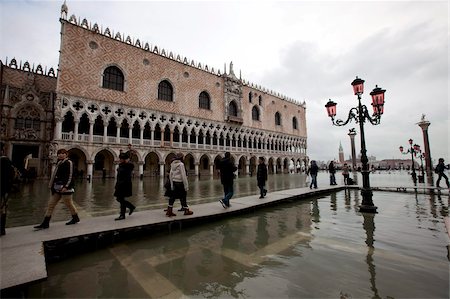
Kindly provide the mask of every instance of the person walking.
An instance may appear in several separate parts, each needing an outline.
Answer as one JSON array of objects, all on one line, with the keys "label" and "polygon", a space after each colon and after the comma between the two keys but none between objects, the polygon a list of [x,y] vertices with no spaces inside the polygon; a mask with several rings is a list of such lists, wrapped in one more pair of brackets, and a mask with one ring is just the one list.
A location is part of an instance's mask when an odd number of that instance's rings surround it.
[{"label": "person walking", "polygon": [[438,164],[435,168],[435,172],[438,174],[438,178],[436,182],[437,189],[441,187],[439,185],[442,177],[444,178],[447,186],[450,190],[450,187],[449,180],[446,174],[444,173],[445,169],[449,169],[450,167],[450,165],[445,165],[444,163],[444,159],[439,157]]},{"label": "person walking", "polygon": [[265,197],[267,193],[267,189],[265,189],[265,186],[268,176],[267,166],[266,166],[264,157],[259,157],[259,163],[257,167],[257,184],[259,188],[260,192],[260,196],[259,198],[261,199]]},{"label": "person walking", "polygon": [[334,164],[334,163],[332,160],[329,164],[328,168],[330,176],[330,185],[337,185],[335,176],[336,170]]},{"label": "person walking", "polygon": [[11,185],[12,187],[15,171],[15,170],[10,159],[6,155],[5,146],[2,142],[1,146],[0,169],[1,170],[0,175],[1,175],[0,180],[1,181],[0,186],[0,199],[1,203],[0,226],[0,235],[6,235],[6,228],[7,206],[8,196],[11,190]]},{"label": "person walking", "polygon": [[183,162],[184,156],[182,153],[177,153],[175,157],[171,164],[170,168],[169,178],[172,192],[170,194],[169,200],[169,204],[167,209],[166,216],[171,217],[177,215],[173,211],[173,205],[176,199],[180,199],[181,204],[184,211],[184,215],[191,215],[194,213],[189,208],[187,204],[187,191],[189,190],[189,186],[186,173],[185,166]]},{"label": "person walking", "polygon": [[219,201],[225,209],[230,207],[230,200],[234,193],[233,187],[234,179],[234,172],[238,169],[231,160],[231,156],[230,152],[226,152],[224,158],[220,162],[219,167],[221,182],[223,186],[224,194],[224,198]]},{"label": "person walking", "polygon": [[115,190],[114,195],[116,199],[120,204],[120,214],[118,218],[115,218],[115,220],[122,220],[126,218],[125,215],[127,207],[129,210],[129,216],[133,213],[136,207],[124,198],[132,196],[132,172],[134,168],[134,164],[129,162],[130,157],[128,153],[120,153],[119,158],[120,162],[117,171],[117,178],[115,186]]},{"label": "person walking", "polygon": [[347,163],[344,163],[343,170],[342,174],[344,178],[344,185],[348,185],[349,183],[349,168]]},{"label": "person walking", "polygon": [[309,171],[309,173],[311,176],[310,190],[313,186],[315,190],[316,188],[317,190],[317,180],[318,168],[317,164],[315,160],[312,160],[311,163]]},{"label": "person walking", "polygon": [[80,220],[77,213],[77,210],[73,203],[74,184],[73,169],[73,162],[69,159],[67,150],[63,149],[59,149],[57,152],[57,157],[58,161],[50,179],[48,187],[50,188],[52,196],[48,204],[44,219],[42,223],[34,228],[39,230],[49,228],[49,223],[53,212],[58,202],[62,199],[72,215],[72,219],[65,224],[68,225],[72,225],[78,223]]}]

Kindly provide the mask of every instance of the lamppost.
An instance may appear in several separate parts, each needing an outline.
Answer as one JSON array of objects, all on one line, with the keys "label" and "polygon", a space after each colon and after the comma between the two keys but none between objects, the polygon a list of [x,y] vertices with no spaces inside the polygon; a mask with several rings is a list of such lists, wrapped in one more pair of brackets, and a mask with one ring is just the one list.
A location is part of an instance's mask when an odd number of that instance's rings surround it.
[{"label": "lamppost", "polygon": [[412,165],[411,163],[412,171],[412,178],[415,185],[417,182],[417,175],[415,171],[415,163],[414,159],[417,155],[418,154],[422,164],[422,176],[419,176],[419,183],[425,182],[423,180],[424,176],[423,165],[423,160],[424,154],[421,153],[420,145],[416,144],[413,145],[413,141],[414,140],[410,139],[408,141],[410,145],[410,149],[408,149],[405,153],[404,151],[404,147],[402,146],[399,147],[400,152],[405,155],[407,154],[411,154],[411,159]]},{"label": "lamppost", "polygon": [[361,154],[363,186],[361,192],[361,194],[363,199],[360,208],[360,212],[365,212],[376,213],[377,208],[374,204],[372,198],[373,194],[371,188],[370,188],[368,160],[366,152],[367,152],[365,143],[364,122],[369,121],[372,125],[376,125],[380,124],[381,115],[384,113],[384,97],[385,91],[377,86],[373,90],[370,94],[372,98],[373,115],[370,117],[367,107],[361,104],[361,96],[364,90],[364,80],[357,77],[351,84],[353,87],[354,94],[357,95],[358,101],[358,106],[350,109],[347,121],[339,120],[340,119],[335,120],[336,112],[336,106],[337,104],[330,99],[325,106],[334,126],[343,126],[350,122],[353,118],[357,124],[358,122],[360,127],[361,150]]}]

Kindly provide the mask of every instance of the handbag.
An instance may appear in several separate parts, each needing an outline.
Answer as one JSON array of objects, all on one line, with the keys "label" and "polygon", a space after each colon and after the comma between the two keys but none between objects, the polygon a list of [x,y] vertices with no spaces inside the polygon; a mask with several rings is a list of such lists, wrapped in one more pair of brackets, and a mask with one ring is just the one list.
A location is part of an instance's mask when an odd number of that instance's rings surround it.
[{"label": "handbag", "polygon": [[59,182],[54,182],[53,187],[54,190],[59,193],[63,188],[64,186],[62,182],[58,181]]}]

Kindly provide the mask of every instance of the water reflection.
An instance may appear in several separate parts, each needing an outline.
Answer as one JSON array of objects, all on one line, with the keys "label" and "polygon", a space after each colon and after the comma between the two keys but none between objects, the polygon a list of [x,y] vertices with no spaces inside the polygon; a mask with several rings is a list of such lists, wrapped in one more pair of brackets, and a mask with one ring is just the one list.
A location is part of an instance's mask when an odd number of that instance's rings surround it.
[{"label": "water reflection", "polygon": [[[374,198],[379,208],[377,215],[361,213],[351,207],[359,206],[359,192],[355,190],[300,202],[288,203],[247,214],[187,229],[170,234],[158,234],[143,240],[134,240],[49,266],[49,279],[29,289],[30,297],[57,297],[178,298],[183,296],[207,298],[228,297],[238,298],[325,297],[379,298],[392,297],[429,297],[448,298],[448,268],[442,248],[447,241],[443,224],[443,216],[436,211],[449,209],[447,204],[437,197],[420,196],[416,199],[407,194],[399,193],[393,198],[392,193],[374,192]],[[436,220],[435,231],[422,228],[416,225],[417,217],[421,217],[423,223]]]}]

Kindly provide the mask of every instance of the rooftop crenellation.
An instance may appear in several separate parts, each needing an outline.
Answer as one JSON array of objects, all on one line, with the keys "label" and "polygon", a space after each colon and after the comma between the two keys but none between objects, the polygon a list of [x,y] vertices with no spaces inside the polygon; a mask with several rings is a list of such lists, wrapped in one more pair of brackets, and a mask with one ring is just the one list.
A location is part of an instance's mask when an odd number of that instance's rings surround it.
[{"label": "rooftop crenellation", "polygon": [[20,70],[34,73],[46,76],[55,77],[57,77],[57,73],[55,71],[53,67],[51,67],[47,69],[47,67],[43,68],[41,64],[37,64],[35,67],[35,63],[31,64],[27,61],[23,62],[20,59],[19,64],[16,59],[17,58],[13,58],[8,64],[8,57],[6,57],[5,64],[3,64],[11,68]]}]

